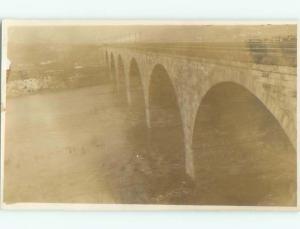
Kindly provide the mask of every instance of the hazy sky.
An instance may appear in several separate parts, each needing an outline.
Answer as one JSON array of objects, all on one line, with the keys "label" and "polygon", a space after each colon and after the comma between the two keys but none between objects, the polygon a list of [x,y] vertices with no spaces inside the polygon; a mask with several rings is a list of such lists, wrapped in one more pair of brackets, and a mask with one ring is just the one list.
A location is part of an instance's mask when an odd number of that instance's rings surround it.
[{"label": "hazy sky", "polygon": [[8,28],[8,41],[12,43],[93,43],[91,44],[102,43],[105,41],[114,41],[120,39],[133,39],[133,37],[139,37],[139,40],[144,41],[164,42],[173,41],[241,41],[256,37],[265,38],[290,35],[296,35],[296,25],[271,25],[249,26],[244,25],[236,26],[218,26],[214,25],[208,26],[177,26],[179,25],[159,26],[155,25],[149,26],[130,26],[126,25],[104,26],[52,26],[12,26]]}]

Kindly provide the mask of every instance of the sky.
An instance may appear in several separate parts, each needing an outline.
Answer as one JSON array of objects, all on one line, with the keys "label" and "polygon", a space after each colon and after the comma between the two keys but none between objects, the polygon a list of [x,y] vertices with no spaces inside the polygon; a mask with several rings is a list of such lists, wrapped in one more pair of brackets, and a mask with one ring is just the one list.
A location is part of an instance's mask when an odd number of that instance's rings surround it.
[{"label": "sky", "polygon": [[255,25],[251,26],[247,25],[232,26],[216,25],[189,26],[187,25],[171,25],[167,26],[157,25],[140,26],[128,25],[111,25],[101,26],[97,25],[93,26],[88,25],[82,26],[49,25],[37,26],[20,26],[14,25],[8,27],[8,43],[26,43],[30,44],[39,43],[78,44],[98,44],[116,41],[133,41],[135,40],[153,42],[169,42],[210,41],[214,42],[227,41],[242,41],[247,40],[250,38],[266,38],[291,35],[296,36],[296,25]]}]

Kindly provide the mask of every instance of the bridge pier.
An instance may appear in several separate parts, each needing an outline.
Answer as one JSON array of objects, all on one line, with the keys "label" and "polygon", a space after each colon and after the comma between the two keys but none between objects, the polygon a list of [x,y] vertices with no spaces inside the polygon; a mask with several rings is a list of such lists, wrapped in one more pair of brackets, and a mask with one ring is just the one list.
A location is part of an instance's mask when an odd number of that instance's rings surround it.
[{"label": "bridge pier", "polygon": [[190,126],[194,126],[190,124],[190,118],[185,118],[183,121],[184,138],[185,160],[185,170],[187,175],[194,180],[195,178],[194,158],[194,154],[192,146],[193,142],[193,128],[188,127]]},{"label": "bridge pier", "polygon": [[113,81],[113,75],[111,67],[109,66],[108,68],[110,81]]},{"label": "bridge pier", "polygon": [[109,56],[106,60],[107,67],[108,73],[107,71],[109,79],[111,80],[112,79],[111,74],[111,69],[110,64],[111,66]]},{"label": "bridge pier", "polygon": [[116,80],[116,86],[117,92],[119,95],[120,91],[120,81],[119,83],[120,79],[120,71],[118,67],[118,64],[115,70],[116,72],[115,76]]},{"label": "bridge pier", "polygon": [[146,106],[145,110],[146,122],[148,128],[150,129],[151,127],[150,114],[150,110],[149,106]]},{"label": "bridge pier", "polygon": [[106,69],[109,75],[108,78],[109,76],[111,80],[110,73],[110,64],[107,49],[105,52],[105,59]]},{"label": "bridge pier", "polygon": [[130,90],[128,87],[129,86],[126,86],[126,90],[127,100],[128,105],[131,106],[132,104],[132,102]]},{"label": "bridge pier", "polygon": [[130,88],[129,75],[129,70],[125,67],[129,66],[124,64],[125,79],[126,89],[126,93],[127,103],[130,107],[132,105],[132,101]]},{"label": "bridge pier", "polygon": [[193,151],[190,145],[185,144],[185,166],[186,174],[192,178],[193,181],[195,178],[194,162],[193,157]]},{"label": "bridge pier", "polygon": [[110,54],[107,59],[108,72],[110,80],[111,81],[113,81],[113,74],[112,63],[112,59]]}]

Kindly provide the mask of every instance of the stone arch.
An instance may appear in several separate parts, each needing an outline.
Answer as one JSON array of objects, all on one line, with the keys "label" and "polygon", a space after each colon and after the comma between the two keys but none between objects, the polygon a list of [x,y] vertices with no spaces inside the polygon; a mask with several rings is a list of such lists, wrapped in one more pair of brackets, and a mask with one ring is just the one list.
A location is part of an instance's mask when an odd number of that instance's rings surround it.
[{"label": "stone arch", "polygon": [[[219,70],[213,71],[210,76],[209,80],[206,81],[206,85],[202,88],[201,97],[205,95],[210,88],[219,83],[230,81],[230,82],[234,82],[243,86],[258,98],[273,115],[278,121],[285,132],[288,136],[295,149],[296,149],[296,101],[291,96],[287,96],[283,93],[291,93],[284,90],[288,88],[276,87],[279,85],[274,85],[274,88],[272,89],[269,83],[265,83],[263,78],[260,74],[255,74],[251,71],[238,71],[229,69],[225,74],[225,80],[224,77],[224,72]],[[285,99],[286,102],[283,105],[281,99]],[[291,106],[291,101],[294,101],[295,105]],[[294,81],[294,85],[296,85],[296,81]],[[279,92],[278,91],[282,91],[282,94]],[[291,91],[291,88],[287,89]],[[273,91],[277,90],[277,93]]]},{"label": "stone arch", "polygon": [[145,98],[142,81],[142,76],[137,62],[135,58],[133,57],[132,57],[129,64],[129,71],[128,76],[129,74],[129,81],[128,79],[129,85],[129,90],[130,94],[129,95],[131,104],[134,109],[138,108],[142,108],[144,113],[145,111]]},{"label": "stone arch", "polygon": [[119,85],[118,78],[116,69],[116,65],[113,53],[111,51],[110,58],[110,71],[111,79],[113,80],[114,84],[118,91]]},{"label": "stone arch", "polygon": [[126,78],[124,62],[120,54],[118,54],[117,61],[117,75],[118,73],[117,79],[118,77],[119,91],[120,95],[122,98],[126,98],[127,97],[126,82]]},{"label": "stone arch", "polygon": [[105,61],[108,71],[110,67],[109,64],[110,66],[109,59],[108,52],[106,49],[105,54]]},{"label": "stone arch", "polygon": [[[156,64],[153,69],[150,77],[149,94],[149,104],[151,128],[149,128],[149,152],[155,173],[154,175],[156,183],[155,187],[157,187],[157,195],[163,195],[173,189],[173,190],[179,188],[180,184],[186,180],[185,165],[185,157],[184,136],[180,108],[177,99],[176,91],[169,75],[165,68],[160,64]],[[181,201],[182,196],[178,197],[178,200],[174,195],[172,200],[167,203],[177,203]]]},{"label": "stone arch", "polygon": [[[130,92],[130,101],[129,106],[127,110],[128,120],[132,121],[130,132],[128,132],[127,137],[129,141],[134,142],[133,146],[137,146],[134,150],[136,153],[136,160],[141,160],[144,164],[146,160],[149,164],[151,160],[148,154],[148,145],[149,139],[146,115],[146,110],[144,93],[142,81],[142,76],[140,71],[139,66],[135,58],[128,59],[131,61],[128,64],[128,73],[127,71],[128,79],[128,86],[127,91]],[[145,193],[149,192],[148,188],[145,188]],[[145,187],[149,185],[145,184]]]},{"label": "stone arch", "polygon": [[224,205],[230,204],[239,205],[269,205],[292,206],[296,204],[296,152],[291,142],[278,121],[262,102],[249,90],[240,84],[228,81],[214,84],[205,94],[202,98],[195,120],[193,133],[192,146],[194,160],[196,192],[198,203]]}]

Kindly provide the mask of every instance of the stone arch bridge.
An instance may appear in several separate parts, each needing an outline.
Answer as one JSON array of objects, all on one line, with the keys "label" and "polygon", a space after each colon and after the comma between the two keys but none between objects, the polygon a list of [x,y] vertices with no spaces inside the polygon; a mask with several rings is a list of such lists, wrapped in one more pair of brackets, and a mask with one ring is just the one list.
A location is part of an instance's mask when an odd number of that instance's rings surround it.
[{"label": "stone arch bridge", "polygon": [[[194,178],[194,166],[192,144],[193,134],[196,116],[200,105],[203,98],[212,87],[223,82],[233,82],[245,88],[261,101],[267,109],[276,119],[292,144],[296,149],[296,67],[258,64],[251,62],[228,61],[224,60],[200,58],[196,58],[129,48],[106,47],[102,50],[111,74],[111,77],[115,77],[116,86],[119,91],[123,83],[126,90],[126,98],[129,105],[131,104],[130,73],[133,61],[135,62],[140,73],[141,80],[144,98],[146,119],[148,128],[151,128],[149,100],[149,89],[151,82],[151,76],[156,66],[162,67],[168,75],[176,94],[177,101],[180,111],[181,118],[184,137],[185,159],[185,169],[187,174]],[[121,64],[123,67],[123,76],[117,66]]]}]

